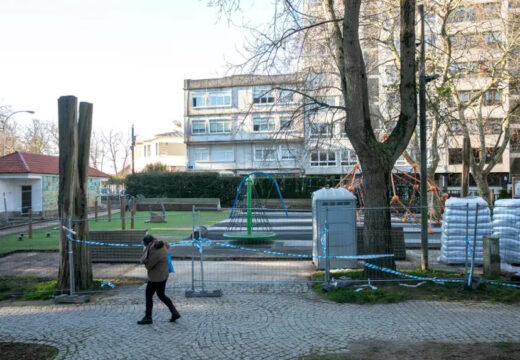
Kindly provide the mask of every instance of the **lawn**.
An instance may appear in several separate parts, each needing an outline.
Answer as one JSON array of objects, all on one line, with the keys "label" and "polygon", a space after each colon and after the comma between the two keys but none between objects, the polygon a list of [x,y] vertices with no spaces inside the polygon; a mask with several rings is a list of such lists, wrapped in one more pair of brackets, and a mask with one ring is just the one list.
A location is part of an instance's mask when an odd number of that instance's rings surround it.
[{"label": "lawn", "polygon": [[[418,287],[405,287],[396,282],[375,284],[376,290],[365,287],[360,291],[356,291],[359,286],[342,287],[331,291],[323,291],[320,284],[314,285],[314,290],[322,296],[339,303],[373,304],[384,303],[394,303],[411,300],[458,301],[484,301],[510,303],[520,303],[520,289],[499,286],[487,284],[482,284],[475,290],[468,289],[460,283],[437,284],[429,281]],[[415,270],[402,270],[402,272],[412,275],[430,278],[450,279],[463,277],[463,273],[437,270],[430,270],[424,271],[417,269]],[[363,274],[362,270],[349,270],[333,273],[332,277],[338,279],[342,277],[357,280],[362,279]],[[314,281],[323,279],[323,271],[313,274]],[[416,284],[420,281],[402,281],[407,284]]]},{"label": "lawn", "polygon": [[[186,239],[190,235],[192,228],[192,211],[173,211],[166,213],[166,219],[167,223],[145,223],[149,218],[149,212],[138,212],[135,217],[135,229],[144,230],[148,230],[151,234],[167,240],[171,242]],[[0,255],[15,251],[44,250],[58,250],[59,232],[55,226],[34,230],[32,239],[27,238],[27,229],[16,233],[0,237]],[[121,220],[119,214],[114,214],[110,223],[106,217],[100,217],[96,223],[93,219],[89,221],[89,226],[91,230],[121,230]],[[229,216],[228,212],[209,211],[200,213],[200,224],[206,226],[211,226],[225,219]],[[127,213],[126,220],[126,229],[130,229],[130,217]],[[19,240],[20,233],[24,233],[23,240]],[[198,216],[194,219],[198,224]]]}]

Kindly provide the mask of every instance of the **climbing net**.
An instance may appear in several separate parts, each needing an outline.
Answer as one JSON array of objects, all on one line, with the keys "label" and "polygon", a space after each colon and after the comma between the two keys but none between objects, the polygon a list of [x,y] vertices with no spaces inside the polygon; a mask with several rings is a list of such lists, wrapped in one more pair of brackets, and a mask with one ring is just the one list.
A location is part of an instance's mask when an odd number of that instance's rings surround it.
[{"label": "climbing net", "polygon": [[[413,222],[420,223],[420,218],[411,210],[420,193],[420,171],[417,164],[412,161],[407,155],[402,154],[411,167],[411,172],[406,172],[394,166],[391,176],[392,196],[390,203],[394,214],[400,218],[402,222]],[[431,178],[427,177],[429,224],[428,231],[433,234],[432,224],[440,225],[445,202],[449,195],[441,190]],[[361,217],[365,207],[365,196],[362,178],[358,173],[360,169],[360,165],[356,164],[350,172],[344,176],[336,186],[336,188],[342,187],[355,194],[358,200],[359,206],[357,213],[357,220],[361,224]],[[410,190],[410,194],[407,199],[401,199],[396,190],[396,183],[406,186]]]}]

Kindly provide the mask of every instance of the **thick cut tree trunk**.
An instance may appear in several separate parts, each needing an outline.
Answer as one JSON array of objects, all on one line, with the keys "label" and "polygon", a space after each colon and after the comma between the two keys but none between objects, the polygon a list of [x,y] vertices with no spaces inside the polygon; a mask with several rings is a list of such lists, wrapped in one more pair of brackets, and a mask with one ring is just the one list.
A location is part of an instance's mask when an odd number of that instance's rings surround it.
[{"label": "thick cut tree trunk", "polygon": [[[60,220],[61,226],[70,227],[69,221],[72,216],[74,200],[74,179],[77,168],[77,163],[76,159],[77,153],[77,98],[73,96],[63,96],[58,99],[59,145],[59,186],[58,203]],[[59,260],[58,287],[62,290],[69,289],[69,270],[68,247],[68,241],[66,237],[66,233],[62,228],[60,229]]]},{"label": "thick cut tree trunk", "polygon": [[[89,157],[90,144],[92,125],[92,119],[93,105],[82,101],[79,108],[78,132],[77,179],[75,183],[74,216],[74,229],[77,234],[77,238],[83,240],[88,240],[88,234],[89,230],[88,223],[88,203],[87,199],[88,193],[88,179]],[[90,249],[88,245],[81,243],[74,243],[74,266],[76,287],[84,291],[92,286],[92,267],[90,255]]]}]

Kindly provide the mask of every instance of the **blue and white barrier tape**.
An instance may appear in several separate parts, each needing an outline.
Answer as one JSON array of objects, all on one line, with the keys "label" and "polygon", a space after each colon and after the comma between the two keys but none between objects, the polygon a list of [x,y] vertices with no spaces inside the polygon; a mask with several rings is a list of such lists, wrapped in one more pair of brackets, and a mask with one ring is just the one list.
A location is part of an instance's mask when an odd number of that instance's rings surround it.
[{"label": "blue and white barrier tape", "polygon": [[104,281],[101,283],[101,287],[103,287],[107,286],[113,289],[114,288],[117,286],[113,284],[109,281]]},{"label": "blue and white barrier tape", "polygon": [[[186,245],[195,244],[200,252],[203,245],[209,246],[213,244],[218,246],[247,251],[280,256],[290,257],[311,259],[313,258],[326,259],[327,256],[318,255],[314,256],[313,255],[299,254],[286,253],[274,251],[264,250],[244,247],[225,243],[217,242],[207,239],[202,238],[200,239],[195,239],[192,241],[185,241],[169,244],[172,246]],[[328,258],[331,259],[340,259],[363,260],[377,259],[382,258],[393,257],[395,254],[378,254],[374,255],[364,255],[342,256],[328,256]],[[71,238],[72,241],[89,245],[123,247],[143,247],[143,244],[118,244],[97,242],[73,239]]]},{"label": "blue and white barrier tape", "polygon": [[385,267],[381,267],[373,264],[367,263],[365,263],[364,266],[372,269],[377,270],[395,275],[422,281],[430,281],[443,283],[447,282],[456,283],[461,283],[465,281],[462,279],[447,279],[429,278],[412,275],[407,274],[391,269]]}]

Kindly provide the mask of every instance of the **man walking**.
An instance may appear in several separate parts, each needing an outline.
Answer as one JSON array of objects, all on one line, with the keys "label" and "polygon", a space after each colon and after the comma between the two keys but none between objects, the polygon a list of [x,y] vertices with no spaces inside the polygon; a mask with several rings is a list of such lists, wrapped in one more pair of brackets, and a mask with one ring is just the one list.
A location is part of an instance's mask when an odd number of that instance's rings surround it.
[{"label": "man walking", "polygon": [[181,317],[172,302],[170,298],[165,295],[165,287],[169,275],[168,260],[168,251],[169,245],[167,242],[159,240],[150,235],[146,235],[143,239],[144,251],[140,262],[145,265],[148,275],[148,281],[146,289],[146,310],[145,317],[136,323],[140,325],[152,324],[153,296],[155,292],[159,298],[169,309],[171,313],[171,317],[170,321],[174,322]]}]

